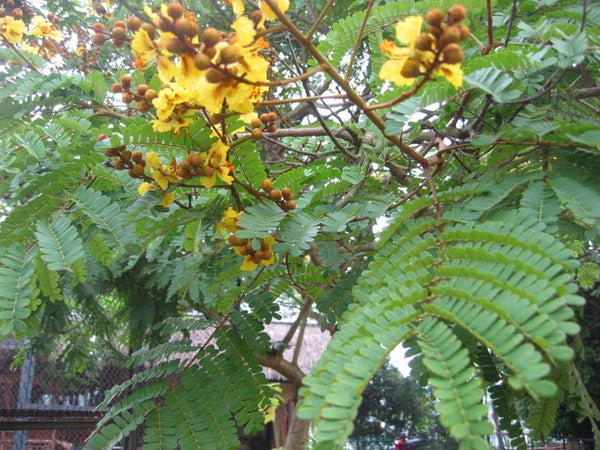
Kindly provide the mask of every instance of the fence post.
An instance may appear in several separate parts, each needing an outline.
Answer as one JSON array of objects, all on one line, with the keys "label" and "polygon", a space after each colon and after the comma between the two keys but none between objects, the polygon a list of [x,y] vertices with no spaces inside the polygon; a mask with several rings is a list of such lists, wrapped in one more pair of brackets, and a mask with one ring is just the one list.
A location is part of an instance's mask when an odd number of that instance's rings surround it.
[{"label": "fence post", "polygon": [[[31,399],[35,367],[35,357],[31,354],[27,354],[21,369],[18,391],[17,404],[17,409],[24,409],[31,403]],[[14,439],[14,450],[25,450],[26,438],[26,430],[19,430],[15,432]],[[26,340],[24,340],[23,345],[26,345]]]}]

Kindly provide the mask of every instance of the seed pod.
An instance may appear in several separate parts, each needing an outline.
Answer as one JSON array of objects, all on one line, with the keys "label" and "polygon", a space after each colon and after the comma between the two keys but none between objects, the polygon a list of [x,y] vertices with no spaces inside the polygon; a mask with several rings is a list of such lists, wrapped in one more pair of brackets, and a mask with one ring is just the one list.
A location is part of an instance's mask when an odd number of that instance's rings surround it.
[{"label": "seed pod", "polygon": [[461,48],[458,44],[453,43],[447,45],[444,49],[442,55],[445,62],[451,64],[459,63],[463,60],[464,56],[463,52]]},{"label": "seed pod", "polygon": [[180,18],[185,13],[185,9],[180,3],[173,1],[168,4],[167,9],[167,13],[171,18],[176,19]]}]

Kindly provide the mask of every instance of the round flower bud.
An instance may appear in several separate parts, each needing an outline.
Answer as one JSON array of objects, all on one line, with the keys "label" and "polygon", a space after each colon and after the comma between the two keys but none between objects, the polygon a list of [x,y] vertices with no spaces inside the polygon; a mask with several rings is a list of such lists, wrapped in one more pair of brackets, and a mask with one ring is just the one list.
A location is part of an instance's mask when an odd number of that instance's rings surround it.
[{"label": "round flower bud", "polygon": [[132,156],[132,152],[129,150],[122,150],[120,154],[120,156],[123,160],[128,161],[130,160]]},{"label": "round flower bud", "polygon": [[109,37],[105,35],[100,33],[95,33],[92,39],[92,43],[95,45],[100,46],[104,44],[109,38]]},{"label": "round flower bud", "polygon": [[260,128],[262,125],[262,121],[258,118],[252,118],[250,122],[250,126],[253,128]]},{"label": "round flower bud", "polygon": [[251,13],[251,19],[255,25],[259,24],[262,20],[263,16],[262,17],[262,13],[260,10],[256,10]]},{"label": "round flower bud", "polygon": [[421,75],[420,62],[416,60],[412,59],[407,59],[401,70],[401,75],[406,78],[415,78]]},{"label": "round flower bud", "polygon": [[187,45],[181,39],[177,38],[172,38],[168,40],[167,39],[165,46],[166,50],[174,54],[183,54],[187,52]]},{"label": "round flower bud", "polygon": [[433,25],[429,25],[428,29],[428,33],[432,35],[437,39],[438,39],[442,36],[443,32],[443,29],[437,26]]},{"label": "round flower bud", "polygon": [[121,85],[124,90],[129,90],[131,87],[131,83],[132,79],[130,75],[123,75],[121,78]]},{"label": "round flower bud", "polygon": [[272,133],[276,131],[277,129],[277,125],[273,123],[271,123],[266,127],[264,131],[270,133]]},{"label": "round flower bud", "polygon": [[138,101],[137,108],[139,112],[145,113],[149,111],[152,107],[152,105],[146,100],[144,99],[139,102]]},{"label": "round flower bud", "polygon": [[281,191],[277,189],[274,189],[269,192],[269,195],[272,200],[278,201],[282,200],[283,196]]},{"label": "round flower bud", "polygon": [[132,152],[131,158],[134,162],[138,163],[143,160],[143,155],[141,151],[137,150]]},{"label": "round flower bud", "polygon": [[126,104],[128,104],[132,102],[133,101],[133,97],[130,93],[126,92],[125,91],[122,95],[122,101]]},{"label": "round flower bud", "polygon": [[191,154],[188,158],[189,161],[192,166],[197,168],[203,165],[205,161],[205,157],[203,155],[199,154]]},{"label": "round flower bud", "polygon": [[448,12],[450,18],[453,23],[456,23],[460,22],[466,18],[467,12],[464,6],[458,4],[451,7]]},{"label": "round flower bud", "polygon": [[261,129],[259,128],[253,128],[251,134],[252,138],[256,140],[260,140],[263,136],[263,133]]},{"label": "round flower bud", "polygon": [[177,32],[184,36],[191,38],[197,36],[200,30],[196,22],[191,21],[185,18],[181,18],[176,20],[175,24],[175,28]]},{"label": "round flower bud", "polygon": [[22,20],[23,16],[23,10],[20,8],[16,8],[12,10],[11,15],[15,20]]},{"label": "round flower bud", "polygon": [[112,30],[111,36],[113,40],[121,41],[125,40],[127,35],[126,33],[126,29],[121,27],[114,27]]},{"label": "round flower bud", "polygon": [[295,209],[297,205],[295,200],[290,200],[286,202],[286,206],[285,204],[287,210],[293,210]]},{"label": "round flower bud", "polygon": [[145,30],[151,40],[154,40],[156,36],[156,31],[155,26],[149,23],[145,23],[141,25],[140,29]]},{"label": "round flower bud", "polygon": [[425,19],[428,25],[439,26],[441,24],[445,17],[443,11],[437,8],[436,8],[429,10],[426,15]]},{"label": "round flower bud", "polygon": [[114,164],[114,168],[118,170],[123,170],[125,167],[125,162],[123,159],[119,158],[115,160]]},{"label": "round flower bud", "polygon": [[269,192],[273,189],[273,184],[271,180],[270,179],[267,179],[263,180],[260,187],[264,190],[264,191]]},{"label": "round flower bud", "polygon": [[185,9],[180,3],[173,1],[168,4],[167,9],[167,13],[171,18],[176,19],[180,18],[185,13]]},{"label": "round flower bud", "polygon": [[135,176],[135,177],[139,177],[143,176],[145,170],[143,166],[140,164],[135,164],[131,170]]},{"label": "round flower bud", "polygon": [[211,59],[208,55],[204,53],[199,52],[194,56],[193,60],[195,67],[199,70],[204,70],[208,69],[211,65]]},{"label": "round flower bud", "polygon": [[465,25],[461,23],[456,25],[458,28],[461,34],[461,40],[463,40],[467,39],[470,35],[470,29]]},{"label": "round flower bud", "polygon": [[117,83],[113,83],[111,87],[111,91],[114,93],[118,93],[123,91],[121,84]]},{"label": "round flower bud", "polygon": [[122,20],[118,20],[113,23],[112,27],[113,31],[115,28],[126,28],[126,23]]},{"label": "round flower bud", "polygon": [[428,33],[422,33],[416,38],[415,43],[415,47],[417,50],[424,51],[430,51],[433,43],[433,39],[431,37]]},{"label": "round flower bud", "polygon": [[461,32],[458,26],[455,25],[451,25],[446,28],[443,33],[441,38],[444,43],[453,43],[457,42],[461,40]]},{"label": "round flower bud", "polygon": [[109,148],[103,152],[105,156],[110,157],[118,156],[119,154],[119,153],[116,148]]},{"label": "round flower bud", "polygon": [[222,63],[226,65],[236,63],[240,60],[241,56],[240,49],[236,46],[228,45],[221,49],[220,54],[220,58]]},{"label": "round flower bud", "polygon": [[147,92],[149,88],[148,85],[144,84],[140,84],[137,88],[137,94],[141,96],[144,96],[146,92]]},{"label": "round flower bud", "polygon": [[148,89],[145,93],[144,95],[146,100],[151,103],[154,99],[158,98],[159,95],[157,91],[153,89]]},{"label": "round flower bud", "polygon": [[275,112],[271,112],[267,114],[267,118],[268,122],[274,122],[277,118],[277,114]]},{"label": "round flower bud", "polygon": [[202,33],[201,38],[202,42],[208,47],[212,47],[219,42],[221,37],[221,33],[216,29],[211,27],[205,29]]},{"label": "round flower bud", "polygon": [[451,64],[459,63],[463,60],[464,56],[463,52],[461,48],[458,44],[453,43],[447,45],[444,49],[442,55],[445,62]]},{"label": "round flower bud", "polygon": [[212,68],[208,68],[205,73],[205,77],[208,82],[212,84],[218,84],[225,80],[226,76],[223,73],[216,69]]},{"label": "round flower bud", "polygon": [[293,193],[290,188],[286,187],[281,190],[283,198],[288,201],[293,199]]},{"label": "round flower bud", "polygon": [[128,19],[126,23],[127,29],[134,32],[138,30],[141,27],[142,23],[140,19],[137,17],[133,16]]}]

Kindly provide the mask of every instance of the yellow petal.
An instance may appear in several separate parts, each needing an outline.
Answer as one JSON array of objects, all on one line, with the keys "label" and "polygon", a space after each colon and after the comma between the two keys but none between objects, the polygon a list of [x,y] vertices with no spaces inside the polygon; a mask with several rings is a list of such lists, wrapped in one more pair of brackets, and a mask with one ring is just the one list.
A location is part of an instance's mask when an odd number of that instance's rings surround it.
[{"label": "yellow petal", "polygon": [[161,166],[161,161],[158,155],[154,152],[148,152],[146,155],[146,160],[149,168],[156,170],[160,168]]},{"label": "yellow petal", "polygon": [[413,84],[416,78],[406,78],[401,75],[401,71],[407,59],[393,59],[385,62],[382,67],[379,73],[379,78],[390,81],[400,86],[409,86]]},{"label": "yellow petal", "polygon": [[166,193],[162,195],[162,201],[159,205],[166,207],[168,207],[174,202],[175,198],[175,193],[173,190],[172,192]]},{"label": "yellow petal", "polygon": [[453,85],[457,88],[461,87],[463,83],[463,72],[460,63],[453,64],[443,63],[436,69],[435,73],[442,75]]},{"label": "yellow petal", "polygon": [[240,268],[241,271],[251,271],[257,268],[258,266],[252,259],[251,255],[246,255],[243,263],[241,267]]},{"label": "yellow petal", "polygon": [[396,37],[399,42],[405,44],[409,44],[413,46],[416,39],[420,33],[422,28],[423,18],[420,16],[411,16],[399,21],[396,25]]},{"label": "yellow petal", "polygon": [[138,190],[139,195],[142,196],[149,191],[154,189],[154,187],[151,183],[145,182],[144,182],[139,185]]}]

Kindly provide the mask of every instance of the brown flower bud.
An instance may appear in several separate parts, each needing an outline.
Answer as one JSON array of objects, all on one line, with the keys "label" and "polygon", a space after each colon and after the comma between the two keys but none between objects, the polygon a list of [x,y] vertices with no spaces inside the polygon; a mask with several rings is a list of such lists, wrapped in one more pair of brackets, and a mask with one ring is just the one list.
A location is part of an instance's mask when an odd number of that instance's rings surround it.
[{"label": "brown flower bud", "polygon": [[275,112],[271,112],[267,114],[268,123],[269,122],[274,122],[277,118],[277,114]]},{"label": "brown flower bud", "polygon": [[126,149],[121,151],[120,156],[124,161],[128,161],[130,160],[132,156],[132,152],[130,150],[126,150]]},{"label": "brown flower bud", "polygon": [[176,19],[182,17],[186,10],[185,9],[180,3],[173,1],[168,4],[167,9],[167,13],[171,18]]},{"label": "brown flower bud", "polygon": [[225,80],[227,76],[218,70],[213,68],[208,68],[205,73],[205,77],[208,82],[214,84],[218,84]]},{"label": "brown flower bud", "polygon": [[272,133],[276,131],[277,129],[277,125],[275,123],[271,123],[266,127],[264,131],[270,133]]},{"label": "brown flower bud", "polygon": [[421,33],[417,38],[415,41],[415,48],[418,50],[422,51],[426,51],[431,50],[433,42],[433,40],[431,36],[427,33]]},{"label": "brown flower bud", "polygon": [[269,192],[273,189],[273,184],[271,180],[270,179],[266,179],[261,182],[261,186],[260,186],[264,191]]},{"label": "brown flower bud", "polygon": [[441,24],[445,17],[443,11],[437,8],[436,8],[429,10],[426,15],[425,19],[428,25],[439,26]]},{"label": "brown flower bud", "polygon": [[23,16],[23,10],[20,8],[16,8],[12,10],[11,15],[15,20],[22,20]]},{"label": "brown flower bud", "polygon": [[456,25],[460,31],[461,35],[461,40],[463,40],[467,39],[470,35],[470,29],[465,25],[461,23]]},{"label": "brown flower bud", "polygon": [[114,27],[112,30],[111,36],[113,40],[119,41],[123,41],[125,40],[127,36],[126,29],[121,27]]},{"label": "brown flower bud", "polygon": [[221,34],[216,28],[210,27],[205,29],[202,33],[201,38],[202,42],[208,47],[212,47],[218,43],[221,38]]},{"label": "brown flower bud", "polygon": [[144,100],[139,101],[137,105],[137,108],[139,112],[145,113],[151,110],[152,106],[147,100],[143,99]]},{"label": "brown flower bud", "polygon": [[406,78],[415,78],[421,75],[420,62],[416,60],[412,59],[407,59],[401,70],[401,75]]},{"label": "brown flower bud", "polygon": [[128,104],[132,102],[133,101],[133,97],[130,93],[126,92],[125,91],[122,95],[122,101],[126,104]]},{"label": "brown flower bud", "polygon": [[456,43],[452,43],[447,45],[444,49],[442,54],[444,62],[451,64],[459,63],[463,60],[464,56],[463,52],[460,46]]},{"label": "brown flower bud", "polygon": [[141,25],[140,29],[146,31],[149,36],[150,40],[154,40],[156,36],[156,31],[155,26],[149,23],[145,23]]},{"label": "brown flower bud", "polygon": [[146,100],[151,104],[154,99],[158,98],[159,95],[157,91],[152,89],[148,89],[145,93],[144,95]]},{"label": "brown flower bud", "polygon": [[107,138],[109,136],[103,133],[102,133],[98,135],[97,138],[98,141],[101,141]]},{"label": "brown flower bud", "polygon": [[458,4],[451,7],[448,12],[449,18],[450,18],[452,23],[456,23],[460,22],[466,18],[467,12],[464,6]]},{"label": "brown flower bud", "polygon": [[288,201],[293,199],[293,193],[290,188],[286,187],[281,190],[283,198]]},{"label": "brown flower bud", "polygon": [[126,24],[123,20],[118,20],[114,22],[112,26],[112,29],[119,28],[123,28],[125,29],[127,25]]},{"label": "brown flower bud", "polygon": [[260,128],[262,125],[262,121],[258,118],[252,118],[250,122],[250,126],[253,128]]},{"label": "brown flower bud", "polygon": [[455,43],[461,40],[461,32],[458,26],[454,25],[451,25],[446,28],[443,33],[441,37],[442,42],[446,44],[451,43]]},{"label": "brown flower bud", "polygon": [[175,28],[178,33],[184,36],[191,38],[197,36],[200,30],[196,22],[191,21],[185,18],[178,18],[175,23]]},{"label": "brown flower bud", "polygon": [[100,33],[95,33],[92,39],[92,43],[95,45],[100,46],[104,44],[109,38],[109,37],[105,35]]},{"label": "brown flower bud", "polygon": [[123,170],[125,167],[125,162],[123,159],[119,158],[115,160],[114,164],[114,168],[118,170]]},{"label": "brown flower bud", "polygon": [[141,96],[144,96],[148,89],[149,89],[148,85],[144,84],[139,84],[137,88],[136,93]]},{"label": "brown flower bud", "polygon": [[204,155],[198,154],[192,154],[188,156],[188,159],[190,163],[193,167],[199,167],[203,165],[206,159],[205,159]]},{"label": "brown flower bud", "polygon": [[186,53],[188,49],[186,43],[181,40],[182,39],[176,38],[172,38],[166,41],[165,46],[166,50],[174,54],[178,54],[179,55],[184,54]]},{"label": "brown flower bud", "polygon": [[141,151],[137,150],[132,152],[131,158],[134,162],[139,163],[143,160],[143,154]]},{"label": "brown flower bud", "polygon": [[204,53],[199,52],[194,56],[193,60],[195,67],[199,70],[204,70],[208,69],[211,65],[211,59],[208,55]]},{"label": "brown flower bud", "polygon": [[261,129],[259,128],[253,128],[251,134],[252,138],[256,140],[258,140],[262,139],[263,135],[263,133]]},{"label": "brown flower bud", "polygon": [[131,170],[133,172],[134,176],[134,178],[142,177],[145,171],[144,166],[143,166],[140,164],[135,164]]},{"label": "brown flower bud", "polygon": [[142,23],[140,19],[137,17],[133,16],[129,18],[128,19],[126,23],[127,29],[134,32],[138,30],[141,27]]},{"label": "brown flower bud", "polygon": [[283,196],[281,191],[277,189],[274,189],[269,192],[269,195],[272,200],[278,201],[282,200]]},{"label": "brown flower bud", "polygon": [[287,210],[293,210],[295,209],[297,205],[295,200],[290,200],[286,202],[286,206],[285,204]]},{"label": "brown flower bud", "polygon": [[105,149],[104,154],[105,156],[110,157],[118,156],[119,154],[119,153],[116,148],[110,148],[106,150]]},{"label": "brown flower bud", "polygon": [[433,25],[429,25],[428,29],[428,33],[432,35],[437,39],[438,39],[442,36],[443,32],[443,30],[441,27]]},{"label": "brown flower bud", "polygon": [[236,46],[229,45],[221,49],[220,54],[220,58],[222,63],[226,65],[236,63],[240,60],[241,56],[240,49]]},{"label": "brown flower bud", "polygon": [[118,93],[123,91],[121,84],[117,83],[113,83],[111,87],[111,91],[114,93]]},{"label": "brown flower bud", "polygon": [[262,20],[262,13],[260,10],[256,10],[251,13],[251,19],[255,25],[259,24]]},{"label": "brown flower bud", "polygon": [[123,75],[121,78],[121,85],[124,90],[129,90],[131,87],[131,83],[132,79],[130,75]]}]

